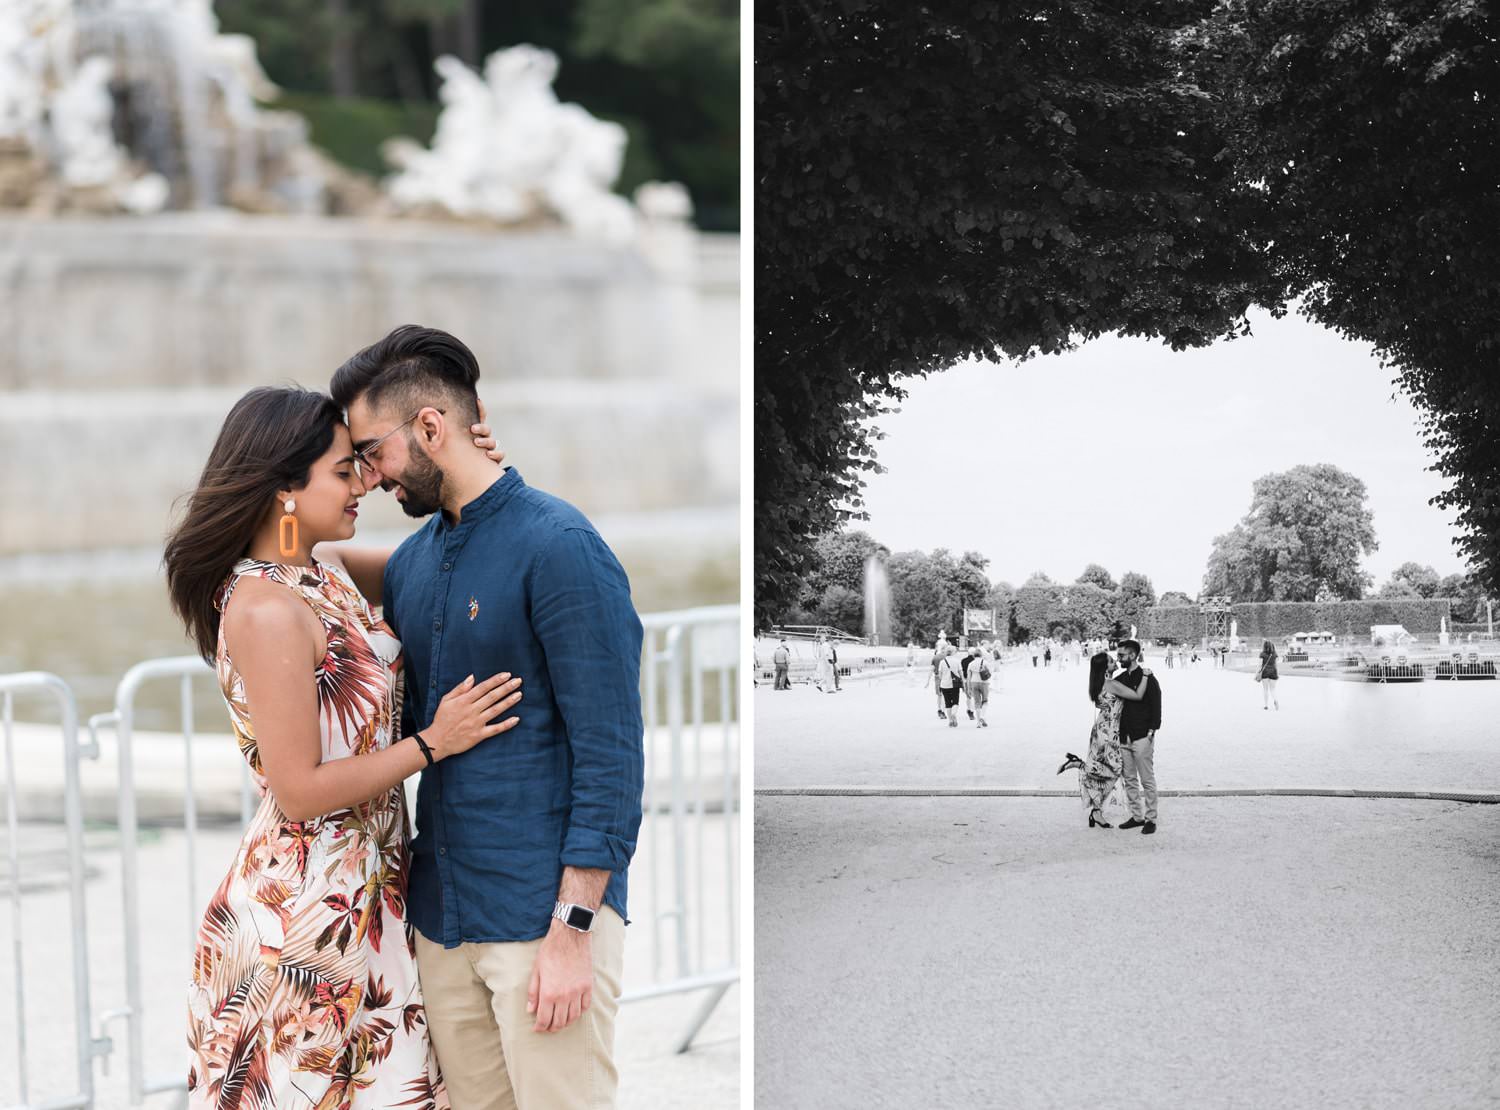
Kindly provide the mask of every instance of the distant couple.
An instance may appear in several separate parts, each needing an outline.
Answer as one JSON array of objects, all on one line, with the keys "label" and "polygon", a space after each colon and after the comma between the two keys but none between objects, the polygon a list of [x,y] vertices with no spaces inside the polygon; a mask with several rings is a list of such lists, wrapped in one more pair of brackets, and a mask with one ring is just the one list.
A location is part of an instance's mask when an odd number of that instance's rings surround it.
[{"label": "distant couple", "polygon": [[1161,721],[1161,693],[1159,684],[1150,670],[1140,666],[1141,645],[1133,639],[1118,644],[1118,671],[1106,650],[1096,653],[1090,660],[1089,699],[1097,707],[1086,759],[1069,752],[1058,774],[1070,768],[1078,769],[1080,793],[1088,810],[1088,827],[1112,828],[1103,818],[1103,808],[1117,782],[1123,777],[1131,818],[1120,825],[1121,829],[1141,828],[1146,835],[1156,832],[1157,789],[1154,771],[1154,740]]},{"label": "distant couple", "polygon": [[[257,1110],[409,1107],[415,1110],[577,1110],[614,1106],[613,1030],[623,966],[627,873],[642,816],[643,730],[638,680],[642,630],[621,565],[583,514],[502,466],[477,396],[478,362],[462,341],[442,331],[406,325],[356,354],[334,374],[329,395],[298,388],[254,388],[231,409],[164,555],[170,599],[204,658],[214,661],[237,743],[254,774],[262,800],[199,926],[188,996],[189,1106]],[[408,516],[432,518],[394,550],[350,545],[360,500],[375,486],[392,492]],[[404,780],[420,771],[416,837],[409,842]]]}]

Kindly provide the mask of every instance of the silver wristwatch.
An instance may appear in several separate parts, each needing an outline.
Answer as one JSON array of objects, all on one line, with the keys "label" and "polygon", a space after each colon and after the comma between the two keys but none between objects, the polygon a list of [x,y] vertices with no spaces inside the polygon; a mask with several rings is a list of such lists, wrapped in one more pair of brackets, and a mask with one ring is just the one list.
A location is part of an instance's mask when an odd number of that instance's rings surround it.
[{"label": "silver wristwatch", "polygon": [[576,931],[585,932],[590,932],[595,916],[595,911],[583,906],[558,901],[555,905],[552,916]]}]

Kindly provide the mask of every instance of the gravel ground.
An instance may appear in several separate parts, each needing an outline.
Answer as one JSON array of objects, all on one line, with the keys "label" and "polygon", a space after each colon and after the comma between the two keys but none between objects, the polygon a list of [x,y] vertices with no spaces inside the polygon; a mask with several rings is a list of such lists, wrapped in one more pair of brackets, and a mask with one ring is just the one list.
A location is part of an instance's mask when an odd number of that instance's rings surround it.
[{"label": "gravel ground", "polygon": [[[1500,807],[1436,801],[1310,798],[1164,798],[1158,835],[1088,829],[1077,798],[757,796],[756,811],[756,1102],[779,1108],[958,1106],[1153,1108],[1462,1108],[1500,1105]],[[1241,672],[1169,669],[1153,662],[1165,694],[1155,765],[1162,789],[1326,788],[1500,792],[1500,682],[1376,687],[1299,677],[1279,683],[1280,711],[1263,711],[1259,688]],[[1000,670],[986,729],[941,724],[923,674],[845,680],[843,693],[756,690],[756,789],[856,786],[879,789],[1075,789],[1075,775],[1055,775],[1064,750],[1085,751],[1091,718],[1082,668],[1035,670],[1027,662]]]},{"label": "gravel ground", "polygon": [[[1263,711],[1260,691],[1249,675],[1234,671],[1168,669],[1158,660],[1149,660],[1163,688],[1163,723],[1156,747],[1157,778],[1162,789],[1288,787],[1478,791],[1500,791],[1500,681],[1375,686],[1308,677],[1284,678],[1278,685],[1280,711]],[[1084,668],[1033,669],[1028,662],[1002,667],[992,687],[989,729],[980,729],[961,715],[961,727],[952,730],[936,718],[935,696],[920,672],[870,680],[846,679],[842,693],[825,695],[803,685],[782,693],[761,686],[755,693],[756,788],[843,785],[1052,789],[1076,783],[1055,776],[1065,750],[1084,753],[1092,720]]]},{"label": "gravel ground", "polygon": [[756,805],[756,1104],[779,1108],[960,1106],[1153,1108],[1460,1108],[1500,1106],[1500,807],[1427,801],[1279,798],[1174,800],[1156,837],[1086,828],[1078,802],[1046,798],[762,798]]}]

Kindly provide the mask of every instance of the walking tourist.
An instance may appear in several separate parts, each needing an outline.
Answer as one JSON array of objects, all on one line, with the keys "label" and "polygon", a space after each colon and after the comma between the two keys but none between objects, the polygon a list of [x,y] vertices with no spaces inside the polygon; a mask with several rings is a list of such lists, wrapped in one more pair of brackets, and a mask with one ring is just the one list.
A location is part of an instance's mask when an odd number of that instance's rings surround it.
[{"label": "walking tourist", "polygon": [[967,690],[970,707],[970,718],[976,720],[977,727],[988,727],[985,716],[992,674],[987,653],[981,648],[966,668]]},{"label": "walking tourist", "polygon": [[1278,656],[1275,648],[1270,639],[1265,639],[1261,650],[1260,663],[1255,677],[1263,689],[1263,710],[1274,708],[1279,711],[1279,703],[1276,698],[1276,685],[1278,678],[1277,662]]},{"label": "walking tourist", "polygon": [[961,691],[964,684],[962,669],[955,649],[949,647],[941,655],[938,661],[938,682],[949,727],[957,728],[957,708]]}]

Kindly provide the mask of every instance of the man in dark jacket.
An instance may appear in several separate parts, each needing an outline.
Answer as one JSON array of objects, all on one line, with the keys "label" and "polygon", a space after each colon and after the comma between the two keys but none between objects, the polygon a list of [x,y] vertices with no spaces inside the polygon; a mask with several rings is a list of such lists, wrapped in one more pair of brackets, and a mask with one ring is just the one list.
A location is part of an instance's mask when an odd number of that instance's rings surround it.
[{"label": "man in dark jacket", "polygon": [[1144,834],[1153,834],[1156,830],[1157,804],[1157,787],[1154,771],[1154,740],[1161,723],[1161,689],[1155,677],[1144,672],[1139,664],[1141,649],[1137,640],[1125,640],[1119,644],[1119,659],[1124,670],[1114,679],[1136,690],[1144,680],[1147,685],[1141,701],[1124,700],[1120,723],[1120,738],[1123,761],[1123,776],[1132,818],[1118,826],[1123,829],[1141,828]]}]

